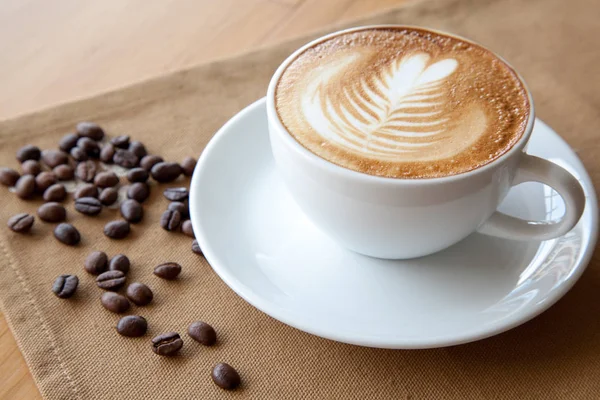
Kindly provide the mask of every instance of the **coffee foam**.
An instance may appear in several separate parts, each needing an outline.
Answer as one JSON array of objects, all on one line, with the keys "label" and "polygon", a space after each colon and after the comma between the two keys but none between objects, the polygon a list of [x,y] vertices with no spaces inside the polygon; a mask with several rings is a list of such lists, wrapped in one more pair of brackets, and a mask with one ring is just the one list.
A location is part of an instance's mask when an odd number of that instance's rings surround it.
[{"label": "coffee foam", "polygon": [[476,45],[451,37],[419,29],[375,28],[342,34],[321,42],[298,55],[283,73],[276,88],[276,107],[281,121],[295,139],[313,153],[340,166],[373,175],[406,178],[422,178],[452,175],[474,169],[493,161],[512,147],[524,132],[530,107],[525,89],[513,70],[490,52]]}]

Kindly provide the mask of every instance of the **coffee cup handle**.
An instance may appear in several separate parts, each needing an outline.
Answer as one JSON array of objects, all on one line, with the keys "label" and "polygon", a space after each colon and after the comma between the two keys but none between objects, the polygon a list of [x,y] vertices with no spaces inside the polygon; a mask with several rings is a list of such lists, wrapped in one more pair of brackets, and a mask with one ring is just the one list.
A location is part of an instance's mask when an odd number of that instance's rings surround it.
[{"label": "coffee cup handle", "polygon": [[523,220],[497,211],[485,222],[479,227],[478,232],[484,234],[503,238],[519,240],[548,240],[564,235],[574,227],[583,213],[585,205],[585,194],[579,181],[568,171],[548,160],[527,154],[523,154],[515,177],[513,181],[513,186],[521,183],[530,181],[543,183],[553,188],[562,198],[565,204],[565,213],[561,219],[555,222]]}]

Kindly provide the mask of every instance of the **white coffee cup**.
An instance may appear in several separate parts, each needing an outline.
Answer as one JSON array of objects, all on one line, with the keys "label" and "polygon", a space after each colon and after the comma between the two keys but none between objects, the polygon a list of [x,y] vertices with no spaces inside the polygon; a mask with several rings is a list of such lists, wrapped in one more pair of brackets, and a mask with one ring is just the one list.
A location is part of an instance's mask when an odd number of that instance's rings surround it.
[{"label": "white coffee cup", "polygon": [[[288,57],[280,66],[271,79],[267,94],[267,111],[271,146],[278,170],[295,201],[315,225],[346,248],[365,255],[389,259],[413,258],[434,253],[454,244],[476,231],[484,234],[519,240],[545,240],[562,236],[574,227],[581,216],[585,205],[584,192],[577,179],[564,169],[547,160],[524,153],[532,132],[535,118],[532,98],[528,89],[530,109],[526,130],[519,140],[509,151],[489,164],[468,172],[440,178],[418,179],[398,179],[374,176],[347,169],[327,161],[306,149],[294,139],[282,124],[275,107],[275,88],[285,68],[301,52],[326,38],[343,33],[370,27],[359,27],[331,34],[307,44]],[[565,215],[558,222],[527,221],[495,211],[512,186],[527,181],[540,182],[550,186],[558,192],[565,202]],[[451,34],[464,42],[469,40]]]}]

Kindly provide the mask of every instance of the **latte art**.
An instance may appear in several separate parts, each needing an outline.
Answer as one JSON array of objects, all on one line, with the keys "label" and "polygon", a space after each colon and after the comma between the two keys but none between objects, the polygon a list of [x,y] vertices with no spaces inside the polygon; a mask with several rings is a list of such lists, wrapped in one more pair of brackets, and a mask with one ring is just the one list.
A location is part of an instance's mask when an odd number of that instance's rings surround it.
[{"label": "latte art", "polygon": [[475,45],[427,31],[379,28],[343,34],[313,46],[301,54],[290,64],[281,77],[276,92],[276,107],[282,122],[298,142],[317,155],[344,167],[375,175],[410,178],[444,176],[467,171],[492,161],[510,148],[522,134],[527,120],[529,106],[525,90],[513,71],[489,52]]}]

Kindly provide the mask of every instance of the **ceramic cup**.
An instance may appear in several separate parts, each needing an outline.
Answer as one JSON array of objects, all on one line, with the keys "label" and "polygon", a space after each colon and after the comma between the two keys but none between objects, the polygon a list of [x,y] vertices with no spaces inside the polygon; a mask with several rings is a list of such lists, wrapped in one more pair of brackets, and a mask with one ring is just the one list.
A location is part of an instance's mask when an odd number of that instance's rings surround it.
[{"label": "ceramic cup", "polygon": [[[368,28],[360,27],[334,33],[311,42],[296,51],[283,62],[272,77],[267,91],[267,109],[270,141],[277,168],[294,199],[311,221],[329,236],[348,249],[369,256],[388,259],[412,258],[427,255],[451,246],[476,231],[484,234],[518,240],[545,240],[562,236],[574,227],[582,214],[585,202],[584,192],[576,178],[564,169],[547,160],[527,154],[525,149],[532,133],[535,117],[531,94],[527,88],[531,108],[525,132],[518,142],[507,152],[493,162],[471,171],[446,177],[422,179],[398,179],[374,176],[347,169],[327,161],[307,150],[293,138],[280,121],[275,106],[275,88],[284,69],[299,53],[323,40],[346,32]],[[526,181],[542,182],[556,190],[565,202],[565,215],[558,221],[526,221],[495,211],[511,187]]]}]

